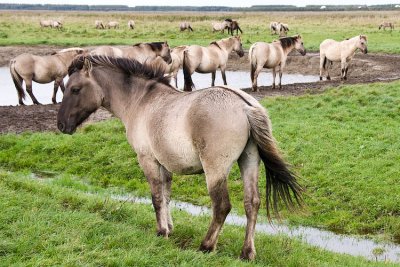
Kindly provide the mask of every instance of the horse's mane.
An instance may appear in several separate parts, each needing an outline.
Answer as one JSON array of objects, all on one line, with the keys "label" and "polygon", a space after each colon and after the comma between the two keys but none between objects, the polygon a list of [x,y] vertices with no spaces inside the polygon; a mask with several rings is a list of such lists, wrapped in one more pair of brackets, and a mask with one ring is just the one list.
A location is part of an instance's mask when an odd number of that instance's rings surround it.
[{"label": "horse's mane", "polygon": [[91,56],[80,56],[75,58],[69,67],[68,71],[69,77],[75,72],[82,70],[85,64],[85,60],[89,60],[91,67],[101,67],[113,69],[123,73],[129,76],[134,75],[143,77],[147,79],[156,81],[164,84],[170,86],[170,79],[168,76],[164,76],[164,71],[161,65],[156,66],[152,66],[146,63],[142,64],[136,60],[127,58],[114,57],[110,57],[99,55],[95,55]]},{"label": "horse's mane", "polygon": [[216,45],[220,50],[221,48],[217,42],[215,41],[212,42],[208,45]]},{"label": "horse's mane", "polygon": [[141,44],[150,46],[150,48],[154,51],[158,51],[162,49],[162,44],[163,46],[164,42],[153,42],[149,43],[137,43],[133,45],[133,47],[143,45]]},{"label": "horse's mane", "polygon": [[295,36],[291,37],[284,37],[279,39],[279,40],[281,44],[283,49],[286,49],[294,45],[299,37],[300,36]]}]

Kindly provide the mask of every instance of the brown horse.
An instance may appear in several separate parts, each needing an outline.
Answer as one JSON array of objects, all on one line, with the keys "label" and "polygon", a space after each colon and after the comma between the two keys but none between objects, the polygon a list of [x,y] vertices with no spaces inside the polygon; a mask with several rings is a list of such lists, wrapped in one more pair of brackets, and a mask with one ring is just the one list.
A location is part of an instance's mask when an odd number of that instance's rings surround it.
[{"label": "brown horse", "polygon": [[63,79],[68,74],[68,68],[75,56],[84,52],[83,48],[68,48],[60,51],[52,55],[46,56],[38,56],[30,54],[22,54],[18,56],[10,61],[10,72],[18,94],[20,105],[24,105],[23,100],[26,96],[22,87],[23,81],[25,81],[26,90],[30,96],[34,104],[40,104],[32,93],[32,81],[43,84],[54,81],[54,90],[51,102],[56,103],[56,96],[59,86],[63,93],[65,89]]},{"label": "brown horse", "polygon": [[169,85],[169,81],[162,71],[141,64],[136,61],[122,58],[95,57],[81,57],[73,62],[69,72],[70,76],[59,112],[57,125],[61,132],[71,134],[92,113],[102,106],[120,118],[125,126],[128,141],[137,154],[138,161],[143,170],[151,189],[152,201],[155,210],[157,223],[157,234],[166,237],[173,231],[173,223],[169,207],[172,177],[172,173],[183,174],[193,174],[204,173],[213,209],[212,220],[207,233],[201,244],[200,249],[206,252],[215,250],[218,236],[226,217],[231,209],[228,192],[227,182],[230,169],[234,162],[238,162],[244,185],[244,203],[247,220],[246,235],[241,255],[242,259],[254,259],[256,253],[254,243],[255,226],[260,202],[258,183],[260,159],[264,162],[266,170],[266,201],[268,219],[271,211],[277,212],[277,202],[281,199],[290,207],[301,201],[301,187],[280,154],[272,134],[271,123],[264,108],[251,96],[239,90],[222,87],[215,87],[188,93],[179,91]]},{"label": "brown horse", "polygon": [[239,30],[241,34],[243,33],[242,29],[239,26],[238,22],[234,20],[232,20],[232,21],[229,28],[228,29],[228,33],[230,32],[233,37],[233,33],[236,29],[236,35],[238,35]]},{"label": "brown horse", "polygon": [[283,70],[286,64],[287,57],[290,52],[295,49],[303,55],[307,54],[306,53],[301,36],[299,35],[295,35],[297,36],[281,38],[277,41],[275,41],[270,44],[263,42],[258,42],[252,45],[249,50],[249,59],[251,67],[251,71],[252,91],[259,91],[257,85],[257,78],[260,72],[264,68],[268,68],[272,69],[273,76],[273,80],[272,87],[275,88],[275,84],[276,72],[279,71],[279,88],[282,88],[281,83]]},{"label": "brown horse", "polygon": [[195,45],[188,46],[184,53],[183,70],[185,83],[184,87],[184,91],[191,91],[194,86],[191,76],[195,71],[199,73],[212,73],[212,79],[211,86],[214,86],[216,71],[218,67],[221,71],[222,76],[225,86],[227,84],[225,72],[229,55],[234,50],[241,58],[244,54],[242,44],[239,35],[234,37],[227,38],[214,42],[210,43],[210,45],[206,47]]}]

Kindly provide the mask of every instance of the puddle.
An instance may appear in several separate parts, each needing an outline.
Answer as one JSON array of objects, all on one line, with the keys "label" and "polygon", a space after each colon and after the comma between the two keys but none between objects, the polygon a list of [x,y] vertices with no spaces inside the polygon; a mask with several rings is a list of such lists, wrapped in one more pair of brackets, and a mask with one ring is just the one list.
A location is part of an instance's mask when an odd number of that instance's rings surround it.
[{"label": "puddle", "polygon": [[[13,105],[18,105],[18,100],[17,93],[9,71],[9,67],[0,67],[0,106]],[[251,87],[250,75],[249,72],[237,71],[227,71],[226,74],[228,86],[234,88],[247,88]],[[50,104],[53,91],[53,83],[44,84],[40,84],[33,82],[33,93],[40,103],[45,104]],[[318,76],[303,75],[297,74],[283,74],[282,84],[286,84],[311,82],[315,82],[319,80]],[[211,86],[211,74],[204,74],[194,73],[192,76],[196,88],[205,88]],[[258,86],[272,85],[272,74],[268,72],[261,72],[258,78]],[[184,81],[182,69],[178,74],[178,88],[183,88]],[[221,73],[217,70],[215,85],[224,85],[221,77]],[[23,102],[28,105],[33,104],[28,94]],[[57,96],[57,101],[61,103],[62,97],[61,89],[59,89]],[[68,78],[66,77],[63,82],[66,84]],[[171,84],[175,84],[173,80]],[[25,91],[25,85],[23,85],[24,89]]]}]

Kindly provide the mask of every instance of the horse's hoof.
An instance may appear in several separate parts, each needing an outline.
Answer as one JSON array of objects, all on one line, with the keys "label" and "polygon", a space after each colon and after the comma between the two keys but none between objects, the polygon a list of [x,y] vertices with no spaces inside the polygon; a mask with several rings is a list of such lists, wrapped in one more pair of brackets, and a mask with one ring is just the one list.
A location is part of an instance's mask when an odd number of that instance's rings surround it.
[{"label": "horse's hoof", "polygon": [[320,81],[322,81],[322,77],[320,75],[319,79],[320,77]]},{"label": "horse's hoof", "polygon": [[41,103],[37,101],[33,103],[36,105],[41,105]]},{"label": "horse's hoof", "polygon": [[345,80],[347,80],[347,77],[342,78]]},{"label": "horse's hoof", "polygon": [[208,245],[201,244],[200,248],[198,249],[201,251],[205,253],[209,253],[215,250],[215,247],[211,246],[206,246]]},{"label": "horse's hoof", "polygon": [[167,238],[168,238],[168,234],[169,234],[167,230],[165,229],[161,229],[157,231],[157,236],[161,236]]},{"label": "horse's hoof", "polygon": [[241,251],[240,259],[245,260],[250,260],[250,261],[255,259],[256,254],[254,250],[250,248],[243,248],[242,253]]},{"label": "horse's hoof", "polygon": [[327,76],[327,80],[331,80],[330,76]]}]

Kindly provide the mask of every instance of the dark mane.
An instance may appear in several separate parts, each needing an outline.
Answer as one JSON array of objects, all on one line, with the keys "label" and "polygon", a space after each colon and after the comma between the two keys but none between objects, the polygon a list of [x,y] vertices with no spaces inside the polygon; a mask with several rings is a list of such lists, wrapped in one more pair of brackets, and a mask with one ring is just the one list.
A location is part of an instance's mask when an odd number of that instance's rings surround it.
[{"label": "dark mane", "polygon": [[283,49],[286,49],[294,45],[296,42],[298,38],[297,36],[295,37],[284,37],[279,39],[279,40],[281,44]]},{"label": "dark mane", "polygon": [[129,76],[133,75],[142,77],[147,79],[156,81],[164,84],[170,87],[170,79],[168,76],[164,76],[164,71],[162,66],[152,66],[147,63],[142,64],[136,60],[132,59],[124,58],[118,58],[103,56],[96,55],[94,56],[80,56],[75,58],[71,64],[68,69],[68,73],[70,77],[74,73],[83,69],[85,60],[89,60],[92,68],[99,67],[109,68],[123,73]]},{"label": "dark mane", "polygon": [[146,45],[150,47],[153,51],[158,51],[162,50],[162,44],[163,46],[164,42],[152,42],[150,43],[138,43],[133,45],[135,48],[135,46]]},{"label": "dark mane", "polygon": [[221,48],[216,41],[214,41],[209,44],[211,45],[216,45],[220,50]]}]

